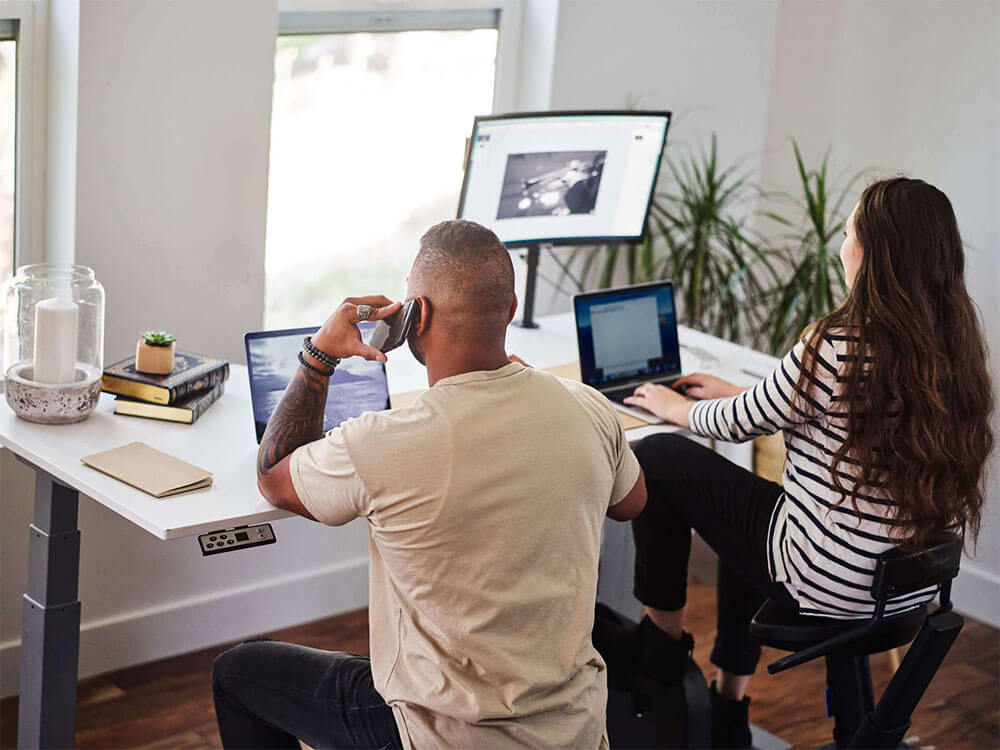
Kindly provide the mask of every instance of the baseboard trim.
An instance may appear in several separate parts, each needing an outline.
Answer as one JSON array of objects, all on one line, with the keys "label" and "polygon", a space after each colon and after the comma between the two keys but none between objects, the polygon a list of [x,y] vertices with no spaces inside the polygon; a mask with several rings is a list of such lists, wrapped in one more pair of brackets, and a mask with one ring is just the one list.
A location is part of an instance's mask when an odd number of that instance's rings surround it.
[{"label": "baseboard trim", "polygon": [[[81,625],[80,678],[212,646],[367,606],[368,600],[368,560],[366,556],[285,576],[270,578],[244,586],[88,621]],[[0,642],[0,698],[17,694],[20,663],[20,638]]]},{"label": "baseboard trim", "polygon": [[960,612],[996,628],[1000,628],[1000,575],[980,567],[967,558],[962,561],[960,573],[953,586],[953,597],[955,609]]}]

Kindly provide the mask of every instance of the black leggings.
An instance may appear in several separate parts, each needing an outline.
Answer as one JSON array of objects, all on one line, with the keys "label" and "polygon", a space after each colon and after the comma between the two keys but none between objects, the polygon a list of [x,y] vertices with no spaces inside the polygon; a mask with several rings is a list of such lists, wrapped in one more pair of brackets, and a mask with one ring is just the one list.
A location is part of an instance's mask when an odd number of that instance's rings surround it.
[{"label": "black leggings", "polygon": [[757,476],[707,448],[677,434],[658,434],[643,439],[634,450],[645,472],[648,497],[646,508],[632,523],[636,549],[634,594],[645,606],[670,611],[681,609],[685,604],[692,527],[719,556],[718,581],[717,634],[710,661],[731,674],[746,675],[754,673],[762,648],[748,633],[751,619],[766,598],[779,598],[796,610],[797,606],[785,587],[773,581],[768,568],[768,532],[771,515],[782,494],[782,486]]}]

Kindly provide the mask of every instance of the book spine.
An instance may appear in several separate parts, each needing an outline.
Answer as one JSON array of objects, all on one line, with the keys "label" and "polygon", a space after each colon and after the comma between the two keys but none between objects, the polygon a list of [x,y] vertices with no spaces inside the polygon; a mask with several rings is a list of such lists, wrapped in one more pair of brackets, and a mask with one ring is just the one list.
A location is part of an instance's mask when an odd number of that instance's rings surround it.
[{"label": "book spine", "polygon": [[224,392],[224,382],[217,385],[194,405],[191,410],[191,423],[193,424]]},{"label": "book spine", "polygon": [[229,375],[229,364],[225,363],[218,368],[196,379],[177,385],[170,389],[169,404],[173,404],[187,396],[206,390],[211,389],[227,380]]}]

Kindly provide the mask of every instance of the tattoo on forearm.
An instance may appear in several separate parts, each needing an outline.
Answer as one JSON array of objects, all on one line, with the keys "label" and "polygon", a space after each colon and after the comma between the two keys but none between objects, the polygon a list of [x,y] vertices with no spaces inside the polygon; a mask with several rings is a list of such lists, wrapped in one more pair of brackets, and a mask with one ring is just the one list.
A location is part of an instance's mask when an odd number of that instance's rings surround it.
[{"label": "tattoo on forearm", "polygon": [[284,458],[300,446],[318,439],[323,435],[324,411],[330,379],[299,366],[269,420],[258,451],[257,471],[259,476],[263,476]]}]

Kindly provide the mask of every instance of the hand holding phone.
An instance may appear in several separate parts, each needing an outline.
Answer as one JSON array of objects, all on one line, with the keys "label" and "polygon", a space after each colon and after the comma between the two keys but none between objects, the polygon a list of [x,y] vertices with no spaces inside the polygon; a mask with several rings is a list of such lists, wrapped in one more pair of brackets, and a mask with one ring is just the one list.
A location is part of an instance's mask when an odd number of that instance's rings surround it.
[{"label": "hand holding phone", "polygon": [[377,322],[368,343],[372,347],[385,353],[399,347],[405,343],[410,332],[420,319],[420,307],[416,300],[409,300],[397,312]]},{"label": "hand holding phone", "polygon": [[362,304],[372,308],[367,319],[376,322],[392,316],[399,310],[400,303],[392,301],[381,295],[363,297],[348,298],[339,306],[316,333],[312,335],[312,344],[321,351],[332,357],[343,359],[353,356],[360,356],[370,360],[385,361],[384,354],[375,347],[365,344],[357,324],[359,320],[358,309]]}]

